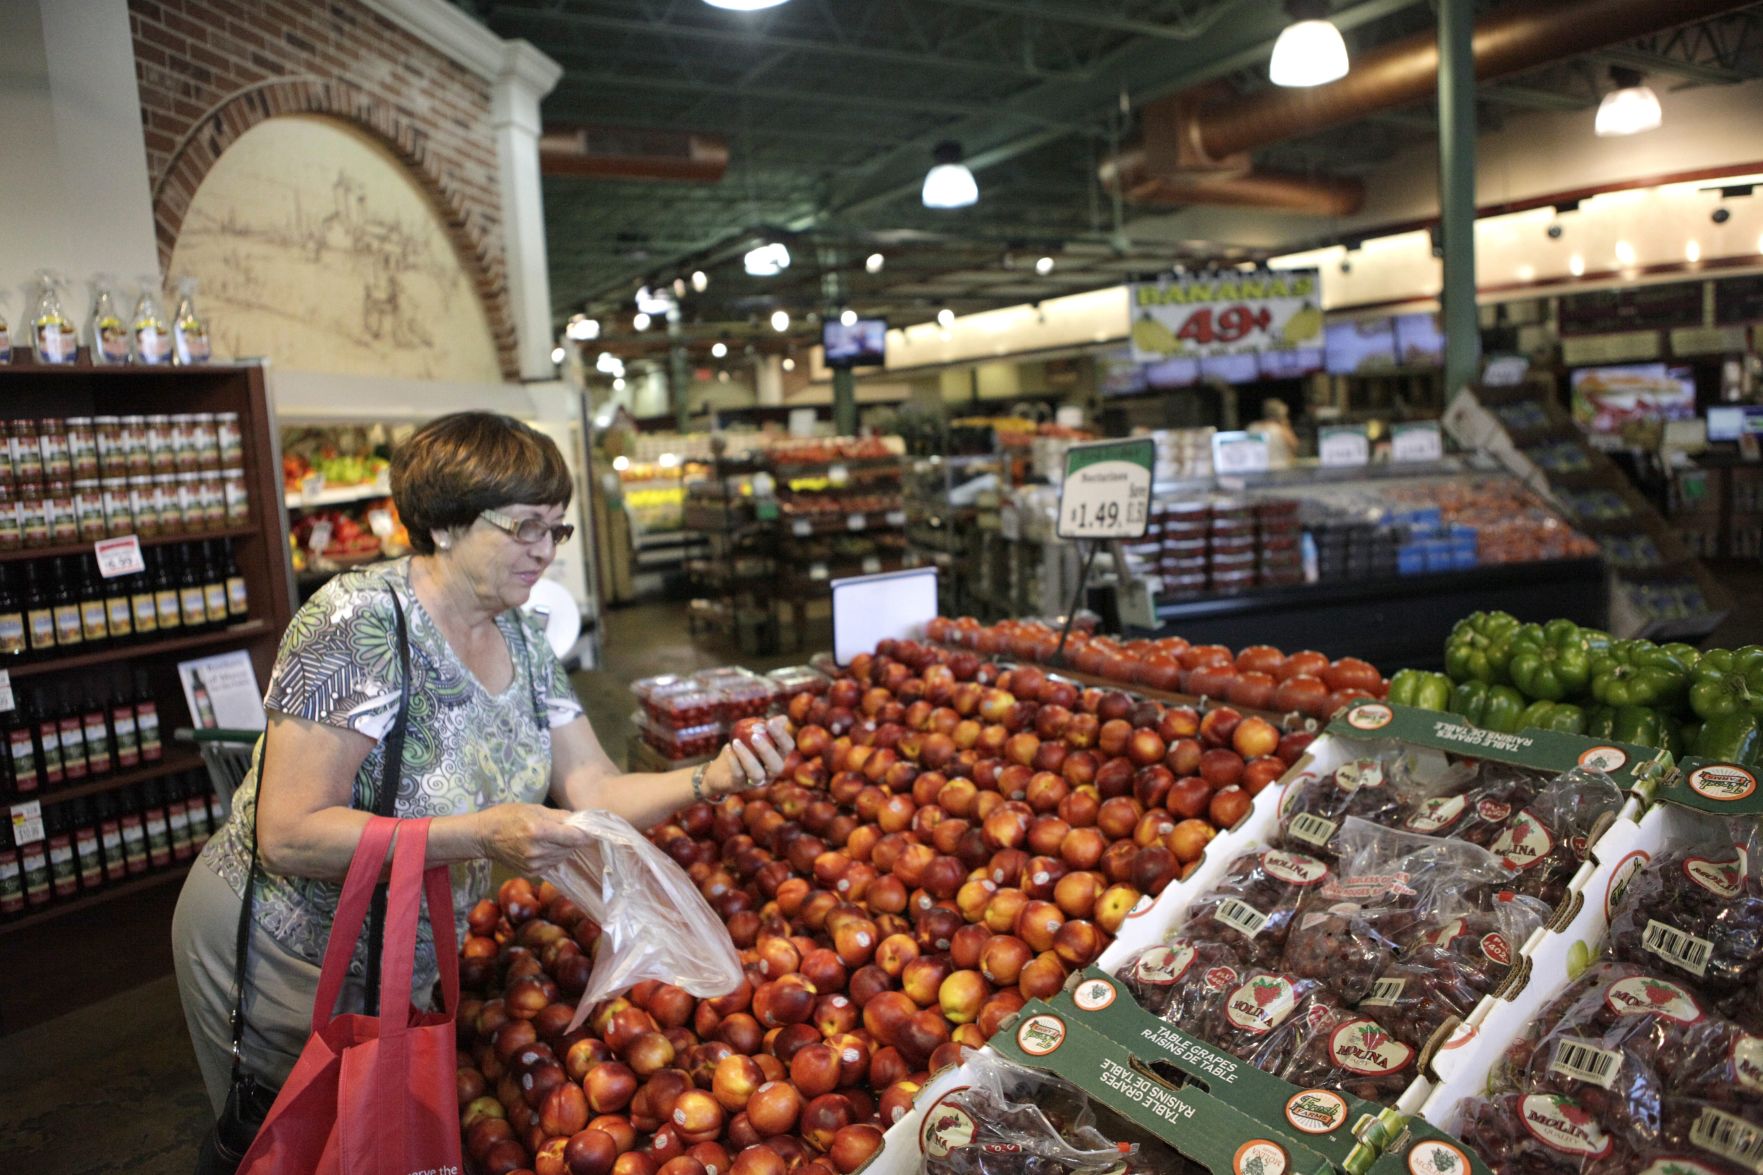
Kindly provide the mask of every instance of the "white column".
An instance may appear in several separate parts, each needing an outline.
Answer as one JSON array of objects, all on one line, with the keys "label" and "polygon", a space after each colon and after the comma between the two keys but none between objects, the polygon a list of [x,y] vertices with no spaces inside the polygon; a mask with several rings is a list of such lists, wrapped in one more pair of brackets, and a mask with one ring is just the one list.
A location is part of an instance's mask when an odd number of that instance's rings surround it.
[{"label": "white column", "polygon": [[548,380],[555,377],[549,354],[554,346],[538,150],[541,123],[538,104],[560,78],[563,68],[525,41],[506,42],[501,65],[492,87],[492,117],[496,135],[509,299],[515,327],[518,364],[522,380]]},{"label": "white column", "polygon": [[754,360],[757,404],[761,406],[781,406],[784,401],[782,362],[780,355],[762,355]]},{"label": "white column", "polygon": [[29,310],[22,303],[34,270],[46,266],[65,275],[64,310],[83,327],[90,303],[89,281],[96,272],[111,272],[131,290],[140,276],[159,271],[129,17],[125,0],[0,0],[0,106],[7,130],[4,164],[0,164],[0,308],[15,330],[15,346],[26,333],[16,329]]}]

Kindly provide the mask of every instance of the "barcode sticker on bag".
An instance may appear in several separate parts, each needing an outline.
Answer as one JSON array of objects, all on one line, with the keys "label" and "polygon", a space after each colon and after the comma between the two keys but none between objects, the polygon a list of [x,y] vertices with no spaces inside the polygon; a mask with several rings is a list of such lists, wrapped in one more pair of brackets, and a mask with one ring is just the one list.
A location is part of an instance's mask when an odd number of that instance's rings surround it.
[{"label": "barcode sticker on bag", "polygon": [[1692,936],[1655,920],[1649,920],[1643,938],[1643,947],[1699,977],[1704,976],[1713,952],[1713,945],[1710,941]]},{"label": "barcode sticker on bag", "polygon": [[1289,834],[1294,838],[1319,847],[1325,847],[1337,828],[1335,823],[1324,818],[1308,813],[1299,813],[1293,817],[1288,827]]},{"label": "barcode sticker on bag", "polygon": [[1398,977],[1378,979],[1374,984],[1368,996],[1361,1000],[1361,1006],[1394,1006],[1399,999],[1406,982],[1404,978]]},{"label": "barcode sticker on bag", "polygon": [[1610,1089],[1622,1063],[1622,1055],[1617,1052],[1603,1049],[1583,1040],[1565,1037],[1558,1043],[1550,1064],[1550,1071]]},{"label": "barcode sticker on bag", "polygon": [[1731,1160],[1754,1171],[1763,1172],[1763,1130],[1744,1119],[1712,1108],[1704,1108],[1690,1130],[1690,1141],[1703,1149]]},{"label": "barcode sticker on bag", "polygon": [[1215,912],[1216,920],[1252,939],[1267,924],[1268,916],[1247,903],[1232,897],[1220,903]]}]

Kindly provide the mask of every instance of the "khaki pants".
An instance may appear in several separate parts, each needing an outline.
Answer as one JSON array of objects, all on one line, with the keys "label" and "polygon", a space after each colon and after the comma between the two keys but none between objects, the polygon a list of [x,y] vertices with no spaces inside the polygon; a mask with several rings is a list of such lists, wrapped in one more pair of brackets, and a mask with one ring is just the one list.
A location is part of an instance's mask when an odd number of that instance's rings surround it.
[{"label": "khaki pants", "polygon": [[[232,1058],[229,1020],[234,998],[235,953],[240,900],[213,869],[199,859],[193,866],[181,892],[173,922],[174,961],[181,1002],[205,1087],[218,1116],[230,1085]],[[284,949],[260,927],[253,923],[249,945],[244,1005],[245,1030],[242,1043],[245,1069],[258,1080],[278,1087],[284,1083],[309,1037],[320,967]],[[361,980],[352,977],[345,982],[339,1006],[353,1011],[364,1007]]]}]

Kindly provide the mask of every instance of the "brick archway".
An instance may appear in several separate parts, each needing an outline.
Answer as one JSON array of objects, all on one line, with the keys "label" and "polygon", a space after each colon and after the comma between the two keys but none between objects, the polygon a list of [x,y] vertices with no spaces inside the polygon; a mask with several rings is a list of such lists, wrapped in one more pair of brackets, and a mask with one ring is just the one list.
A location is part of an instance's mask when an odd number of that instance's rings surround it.
[{"label": "brick archway", "polygon": [[519,380],[515,332],[508,304],[498,226],[488,225],[430,157],[426,132],[366,90],[332,79],[282,77],[237,90],[194,123],[176,147],[155,184],[152,199],[160,264],[167,277],[174,247],[197,189],[224,151],[248,130],[276,116],[302,114],[331,117],[366,132],[403,163],[431,204],[484,307],[504,379]]}]

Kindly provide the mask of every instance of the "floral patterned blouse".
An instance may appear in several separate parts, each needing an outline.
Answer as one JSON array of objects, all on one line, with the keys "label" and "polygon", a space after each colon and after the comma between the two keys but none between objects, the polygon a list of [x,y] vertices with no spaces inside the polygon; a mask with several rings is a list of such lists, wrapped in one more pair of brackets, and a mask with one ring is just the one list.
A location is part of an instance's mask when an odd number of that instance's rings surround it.
[{"label": "floral patterned blouse", "polygon": [[[372,812],[383,773],[384,741],[396,717],[401,691],[392,590],[405,610],[411,657],[409,716],[395,816],[413,818],[469,813],[500,802],[541,802],[550,787],[552,729],[583,714],[562,667],[536,624],[511,610],[497,618],[516,668],[510,685],[492,695],[459,659],[411,589],[409,557],[345,572],[332,579],[297,612],[283,637],[264,702],[267,709],[329,726],[352,729],[377,741],[355,778],[351,806]],[[341,891],[337,883],[262,872],[252,912],[257,923],[292,953],[320,965]],[[203,851],[203,858],[242,897],[249,866],[263,740],[259,741],[250,770],[234,797],[230,820]],[[490,865],[486,859],[452,866],[455,922],[463,937],[465,912],[490,891]],[[415,986],[419,996],[437,977],[431,933],[425,918],[419,928]],[[364,974],[365,941],[358,945],[351,973]]]}]

